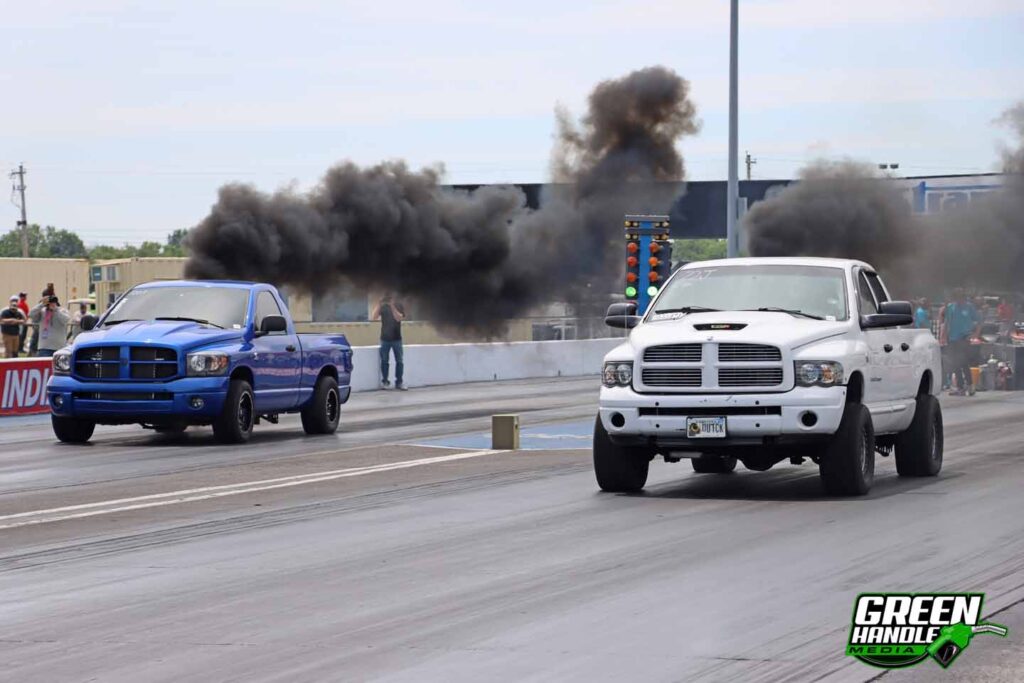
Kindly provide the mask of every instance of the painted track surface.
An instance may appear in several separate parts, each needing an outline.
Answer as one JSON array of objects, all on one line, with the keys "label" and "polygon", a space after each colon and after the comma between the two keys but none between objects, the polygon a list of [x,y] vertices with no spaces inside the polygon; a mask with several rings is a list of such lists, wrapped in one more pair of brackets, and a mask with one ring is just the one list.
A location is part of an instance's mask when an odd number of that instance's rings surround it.
[{"label": "painted track surface", "polygon": [[[1023,626],[1024,595],[1024,445],[1021,440],[1024,396],[999,394],[944,401],[947,431],[946,465],[939,479],[900,480],[890,461],[879,459],[875,490],[865,499],[830,499],[821,495],[815,467],[780,466],[766,473],[694,475],[687,464],[654,463],[646,493],[632,496],[597,493],[586,449],[487,453],[478,443],[494,412],[519,412],[526,427],[572,447],[595,409],[596,381],[590,379],[484,384],[354,396],[337,438],[305,438],[295,419],[262,428],[246,448],[221,448],[203,430],[170,440],[133,428],[99,429],[93,446],[75,449],[54,443],[47,423],[39,418],[4,421],[0,444],[0,523],[32,510],[102,509],[102,514],[0,529],[0,656],[6,680],[47,681],[562,680],[869,680],[880,673],[842,655],[854,596],[861,590],[982,590],[988,594],[986,614],[1003,608],[1004,623]],[[887,674],[885,679],[963,677],[969,674],[1020,681],[1024,633],[1012,631],[1008,640],[977,638],[948,673],[936,668]],[[139,508],[110,500],[164,500],[198,489],[197,499]],[[300,485],[272,488],[260,482],[300,480]],[[240,492],[220,498],[205,494],[238,488]]]}]

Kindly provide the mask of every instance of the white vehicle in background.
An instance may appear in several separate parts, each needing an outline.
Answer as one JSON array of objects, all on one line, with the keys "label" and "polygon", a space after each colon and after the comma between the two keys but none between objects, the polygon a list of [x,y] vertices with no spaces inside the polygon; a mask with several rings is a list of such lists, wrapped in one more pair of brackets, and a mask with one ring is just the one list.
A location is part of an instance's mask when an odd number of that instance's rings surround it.
[{"label": "white vehicle in background", "polygon": [[688,264],[674,273],[641,317],[631,301],[610,306],[605,323],[632,330],[627,340],[606,355],[593,446],[594,467],[599,486],[606,491],[638,491],[645,485],[650,461],[658,454],[671,463],[687,457],[698,473],[729,473],[739,460],[749,469],[763,471],[782,461],[817,463],[825,490],[834,495],[863,495],[873,484],[875,453],[894,454],[900,476],[936,476],[941,468],[943,453],[942,413],[935,395],[941,387],[940,346],[928,330],[914,329],[910,303],[893,301],[873,267],[860,261],[817,258],[742,258]]}]

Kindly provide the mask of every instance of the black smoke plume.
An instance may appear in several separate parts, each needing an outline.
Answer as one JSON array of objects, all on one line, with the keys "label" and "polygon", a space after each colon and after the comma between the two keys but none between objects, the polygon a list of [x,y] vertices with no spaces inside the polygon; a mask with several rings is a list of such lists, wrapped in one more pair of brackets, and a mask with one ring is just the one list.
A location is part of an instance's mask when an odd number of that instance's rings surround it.
[{"label": "black smoke plume", "polygon": [[748,251],[754,256],[826,256],[863,259],[882,271],[895,294],[904,297],[934,293],[960,286],[992,292],[1024,292],[1024,206],[1024,102],[1006,112],[999,120],[1009,124],[1019,139],[1017,147],[1003,151],[1005,182],[1001,189],[974,198],[971,202],[935,215],[912,215],[907,199],[870,166],[849,162],[833,163],[819,162],[802,171],[800,180],[772,198],[755,204],[744,220]]},{"label": "black smoke plume", "polygon": [[523,192],[513,187],[486,187],[470,193],[441,188],[442,168],[413,171],[400,161],[364,168],[345,161],[329,170],[317,187],[306,194],[284,189],[271,195],[239,183],[222,187],[211,213],[190,232],[187,276],[200,279],[231,278],[271,282],[317,293],[344,281],[370,290],[394,290],[414,301],[421,316],[449,327],[497,332],[507,318],[521,316],[538,303],[565,298],[573,289],[601,279],[606,286],[622,269],[620,251],[607,248],[620,236],[622,213],[634,211],[665,211],[670,200],[651,189],[650,181],[678,181],[684,176],[683,162],[675,146],[681,136],[698,130],[687,81],[664,67],[652,67],[598,85],[590,95],[587,113],[576,128],[562,112],[552,162],[553,178],[562,184],[536,211],[526,208]]},{"label": "black smoke plume", "polygon": [[803,170],[799,182],[789,186],[777,196],[755,204],[745,218],[748,251],[754,256],[781,256],[806,255],[863,259],[881,268],[895,265],[903,258],[911,244],[909,229],[910,207],[890,185],[868,166],[850,161],[834,163],[819,161]]}]

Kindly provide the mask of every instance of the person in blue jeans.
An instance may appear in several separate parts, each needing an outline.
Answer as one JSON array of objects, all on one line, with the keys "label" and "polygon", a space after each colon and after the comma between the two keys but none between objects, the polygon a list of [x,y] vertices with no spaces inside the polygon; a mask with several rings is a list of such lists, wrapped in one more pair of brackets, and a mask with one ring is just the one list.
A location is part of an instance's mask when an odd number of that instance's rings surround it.
[{"label": "person in blue jeans", "polygon": [[971,338],[977,331],[982,321],[979,313],[975,306],[967,300],[963,289],[959,288],[954,291],[954,301],[946,306],[944,319],[953,374],[957,379],[958,390],[954,393],[961,395],[974,396],[970,364],[971,360]]},{"label": "person in blue jeans", "polygon": [[401,330],[401,323],[405,318],[405,310],[402,304],[395,300],[394,294],[388,293],[380,301],[371,313],[371,319],[381,321],[380,342],[380,365],[381,387],[386,389],[390,387],[389,374],[389,364],[390,356],[394,354],[395,366],[395,388],[402,391],[407,390],[403,383],[404,366]]}]

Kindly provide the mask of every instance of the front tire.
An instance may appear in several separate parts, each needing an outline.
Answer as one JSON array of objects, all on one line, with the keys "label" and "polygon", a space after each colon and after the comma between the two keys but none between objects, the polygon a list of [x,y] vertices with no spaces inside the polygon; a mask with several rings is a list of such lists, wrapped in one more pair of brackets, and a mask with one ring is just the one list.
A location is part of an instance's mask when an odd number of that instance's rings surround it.
[{"label": "front tire", "polygon": [[69,443],[84,443],[88,442],[94,432],[96,422],[75,418],[51,415],[51,422],[54,433],[60,442]]},{"label": "front tire", "polygon": [[875,443],[873,427],[870,414],[866,406],[858,403],[847,403],[838,429],[827,446],[820,464],[820,476],[826,492],[831,495],[846,496],[866,495],[873,483],[875,456]]},{"label": "front tire", "polygon": [[897,435],[895,443],[895,455],[897,474],[906,477],[922,477],[939,475],[943,460],[943,423],[941,407],[937,399],[928,393],[917,398],[914,418],[907,430]]},{"label": "front tire", "polygon": [[312,398],[309,405],[301,411],[301,419],[304,430],[308,434],[313,435],[334,434],[338,428],[340,420],[340,398],[337,381],[332,376],[324,375],[317,380]]},{"label": "front tire", "polygon": [[651,456],[647,449],[621,446],[612,443],[598,415],[595,423],[593,441],[593,461],[597,483],[602,490],[609,492],[639,492],[646,484]]},{"label": "front tire", "polygon": [[235,379],[230,381],[228,393],[220,415],[216,419],[213,424],[213,430],[216,438],[223,443],[230,444],[238,444],[247,442],[251,436],[253,428],[255,414],[253,393],[251,386],[247,381],[240,379]]},{"label": "front tire", "polygon": [[690,460],[694,472],[699,473],[710,473],[725,474],[733,472],[737,463],[737,458],[729,456],[713,456],[704,455]]}]

